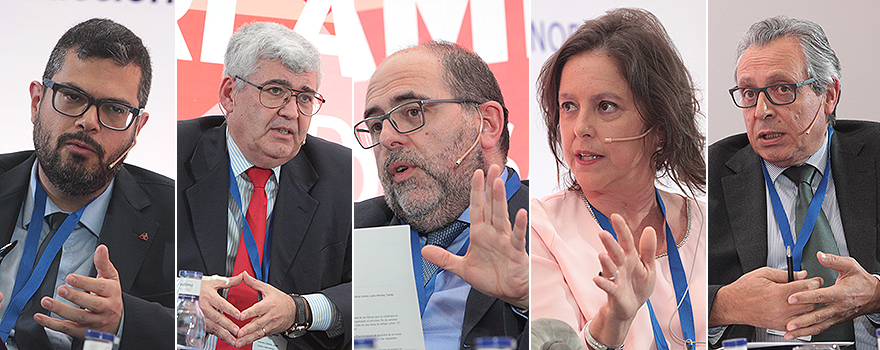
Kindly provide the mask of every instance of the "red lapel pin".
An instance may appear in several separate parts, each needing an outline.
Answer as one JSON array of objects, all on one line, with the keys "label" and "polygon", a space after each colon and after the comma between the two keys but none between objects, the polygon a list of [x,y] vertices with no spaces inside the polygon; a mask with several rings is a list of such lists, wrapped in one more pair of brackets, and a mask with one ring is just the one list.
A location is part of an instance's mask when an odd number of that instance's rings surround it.
[{"label": "red lapel pin", "polygon": [[141,240],[148,241],[148,234],[146,232],[142,233],[142,234],[138,236]]}]

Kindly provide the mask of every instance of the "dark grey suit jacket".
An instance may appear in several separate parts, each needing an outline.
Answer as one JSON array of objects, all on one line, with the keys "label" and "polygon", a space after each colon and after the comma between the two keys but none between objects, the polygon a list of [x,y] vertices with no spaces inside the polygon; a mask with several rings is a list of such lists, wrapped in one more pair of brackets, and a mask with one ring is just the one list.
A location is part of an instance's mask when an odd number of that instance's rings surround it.
[{"label": "dark grey suit jacket", "polygon": [[[174,182],[166,177],[135,166],[124,164],[116,176],[112,194],[105,216],[98,244],[105,244],[108,248],[110,259],[119,274],[124,306],[123,335],[120,346],[120,350],[141,349],[147,350],[170,347],[174,342],[173,330],[174,284],[174,253],[173,196]],[[33,151],[0,155],[0,242],[4,244],[9,242],[28,188],[30,172],[36,158]],[[44,349],[52,349],[46,338]],[[75,341],[74,348],[81,347],[81,342]],[[147,241],[139,238],[146,232]],[[96,272],[93,266],[90,276],[95,276]]]},{"label": "dark grey suit jacket", "polygon": [[[767,207],[764,181],[759,157],[751,147],[745,134],[738,134],[719,141],[709,147],[709,258],[708,262],[709,304],[710,314],[717,291],[723,286],[731,283],[746,273],[766,265],[768,251],[767,242]],[[880,124],[874,122],[838,120],[835,125],[831,145],[832,174],[849,253],[870,273],[880,273],[880,247],[877,242],[880,229],[880,190]],[[754,340],[755,328],[750,326],[734,325],[726,329],[723,339],[745,337]]]},{"label": "dark grey suit jacket", "polygon": [[[332,301],[341,313],[345,335],[329,338],[325,332],[313,332],[289,342],[288,349],[308,349],[341,348],[350,343],[351,293],[351,149],[308,135],[306,143],[292,160],[283,165],[274,210],[274,222],[272,232],[269,284],[284,292],[301,294],[322,293]],[[229,169],[225,134],[226,126],[224,116],[213,116],[178,122],[178,268],[202,272],[208,275],[226,275],[228,179]]]},{"label": "dark grey suit jacket", "polygon": [[[528,349],[528,321],[514,312],[510,305],[499,299],[488,296],[472,288],[468,295],[462,328],[460,349],[473,348],[476,339],[481,337],[498,336],[506,336],[517,338],[518,349]],[[376,197],[371,199],[360,202],[354,204],[355,228],[360,228],[395,225],[400,225],[400,218],[395,215],[388,206],[383,197]],[[529,193],[528,182],[524,181],[521,187],[508,201],[508,210],[511,223],[515,221],[516,214],[520,208],[528,209]],[[509,174],[514,174],[513,169],[508,168]]]}]

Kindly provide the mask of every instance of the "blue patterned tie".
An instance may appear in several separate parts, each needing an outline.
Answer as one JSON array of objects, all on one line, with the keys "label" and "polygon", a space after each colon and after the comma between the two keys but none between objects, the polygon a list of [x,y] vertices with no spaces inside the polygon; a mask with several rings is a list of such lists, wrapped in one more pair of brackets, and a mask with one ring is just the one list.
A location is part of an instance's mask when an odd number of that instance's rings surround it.
[{"label": "blue patterned tie", "polygon": [[[426,245],[434,245],[446,249],[468,226],[468,224],[457,220],[444,227],[427,235],[427,240]],[[424,283],[426,286],[430,280],[437,271],[439,267],[429,262],[422,256],[423,275]]]}]

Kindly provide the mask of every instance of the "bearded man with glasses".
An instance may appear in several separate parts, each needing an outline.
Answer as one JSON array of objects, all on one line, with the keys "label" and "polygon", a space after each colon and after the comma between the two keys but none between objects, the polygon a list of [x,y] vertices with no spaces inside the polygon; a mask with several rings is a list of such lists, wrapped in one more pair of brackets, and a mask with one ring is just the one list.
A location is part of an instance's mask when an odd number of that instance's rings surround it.
[{"label": "bearded man with glasses", "polygon": [[52,52],[41,80],[30,83],[31,105],[35,151],[0,155],[0,242],[18,241],[17,247],[0,263],[0,289],[4,314],[0,326],[0,336],[10,349],[81,349],[86,329],[98,330],[120,336],[122,349],[152,349],[169,347],[173,341],[174,269],[173,181],[166,177],[122,162],[149,118],[144,109],[150,89],[152,74],[150,56],[141,39],[124,26],[107,19],[91,19],[73,26],[59,40]]},{"label": "bearded man with glasses", "polygon": [[374,72],[367,87],[364,118],[355,125],[354,132],[360,145],[374,151],[384,195],[354,204],[355,228],[406,224],[410,226],[413,239],[421,243],[413,251],[416,286],[420,295],[427,295],[422,311],[422,323],[426,349],[453,349],[473,347],[477,337],[504,336],[516,338],[520,349],[527,348],[529,293],[528,257],[526,236],[528,199],[528,187],[513,169],[505,166],[509,146],[508,113],[497,81],[486,63],[476,54],[451,43],[432,42],[397,52],[384,60]]},{"label": "bearded man with glasses", "polygon": [[326,99],[317,91],[321,82],[321,58],[315,47],[301,36],[281,24],[259,22],[243,25],[231,37],[226,51],[224,72],[219,91],[219,103],[226,116],[208,116],[178,123],[178,268],[225,277],[211,281],[203,281],[200,300],[209,336],[206,349],[330,349],[350,347],[351,311],[351,150],[342,146],[307,134],[311,120],[320,110]]},{"label": "bearded man with glasses", "polygon": [[788,341],[797,339],[814,341],[855,342],[856,349],[876,349],[875,331],[880,320],[880,252],[878,246],[880,187],[880,123],[864,121],[836,120],[835,113],[841,90],[840,64],[821,27],[813,22],[778,15],[755,23],[744,36],[738,50],[735,87],[729,90],[734,104],[741,109],[747,133],[727,137],[709,148],[709,336],[713,346],[721,346],[721,339],[747,337],[752,341]]}]

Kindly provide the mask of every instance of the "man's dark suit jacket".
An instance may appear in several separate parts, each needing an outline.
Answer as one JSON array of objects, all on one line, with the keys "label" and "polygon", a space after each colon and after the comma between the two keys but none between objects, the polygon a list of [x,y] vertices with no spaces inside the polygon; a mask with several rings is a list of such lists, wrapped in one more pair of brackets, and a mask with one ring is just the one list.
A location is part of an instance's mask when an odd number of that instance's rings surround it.
[{"label": "man's dark suit jacket", "polygon": [[[351,295],[351,149],[309,135],[305,144],[294,158],[282,166],[273,217],[269,284],[284,292],[301,294],[322,293],[332,301],[341,313],[345,335],[329,338],[325,332],[308,332],[305,336],[289,341],[288,349],[311,349],[340,348],[350,343]],[[178,122],[178,269],[200,271],[208,275],[226,275],[227,227],[229,168],[226,144],[226,126],[224,116],[213,116]]]},{"label": "man's dark suit jacket", "polygon": [[[766,265],[768,251],[767,242],[767,208],[765,187],[760,158],[751,147],[745,134],[738,134],[719,141],[709,147],[709,258],[708,262],[709,304],[710,313],[716,294],[720,287],[731,283],[746,273]],[[880,247],[878,243],[880,200],[880,124],[874,122],[841,120],[836,122],[830,148],[832,172],[844,231],[850,256],[854,258],[870,273],[877,274],[880,270]],[[746,337],[754,341],[755,327],[736,325],[727,328],[722,339]]]},{"label": "man's dark suit jacket", "polygon": [[[462,328],[460,349],[473,348],[476,339],[480,337],[499,336],[506,336],[517,338],[518,349],[528,349],[528,321],[515,313],[510,305],[499,299],[488,296],[472,288],[468,295]],[[362,228],[395,225],[400,225],[400,218],[396,216],[388,206],[384,198],[380,196],[354,204],[355,228]],[[524,181],[521,187],[508,201],[509,220],[514,223],[516,214],[521,207],[528,210],[529,192],[527,181]],[[508,168],[509,174],[513,174],[513,170]]]},{"label": "man's dark suit jacket", "polygon": [[[174,342],[173,320],[174,314],[174,229],[173,220],[174,196],[174,182],[166,177],[135,166],[124,164],[117,175],[98,242],[108,247],[110,260],[118,272],[122,292],[124,313],[123,328],[120,350],[142,349],[147,350],[170,347]],[[31,171],[36,158],[33,150],[15,153],[0,155],[0,243],[5,244],[10,241],[23,202],[27,194]],[[75,340],[73,348],[82,348],[82,342]],[[44,349],[52,349],[47,337]],[[93,267],[89,276],[96,276],[96,271]],[[141,238],[144,233],[147,240]]]}]

